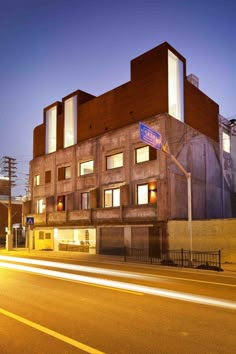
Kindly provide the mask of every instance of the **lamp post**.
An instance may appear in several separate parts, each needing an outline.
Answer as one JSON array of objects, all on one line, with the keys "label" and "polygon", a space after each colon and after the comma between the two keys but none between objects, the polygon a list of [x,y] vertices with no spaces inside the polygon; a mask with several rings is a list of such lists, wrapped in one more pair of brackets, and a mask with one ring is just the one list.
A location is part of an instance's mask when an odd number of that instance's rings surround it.
[{"label": "lamp post", "polygon": [[167,142],[165,145],[164,143],[162,150],[170,156],[172,161],[173,161],[184,174],[187,180],[187,186],[188,206],[188,234],[189,242],[190,258],[191,263],[192,261],[192,205],[191,186],[191,173],[187,172],[181,164],[175,157],[175,156],[170,153],[169,148]]}]

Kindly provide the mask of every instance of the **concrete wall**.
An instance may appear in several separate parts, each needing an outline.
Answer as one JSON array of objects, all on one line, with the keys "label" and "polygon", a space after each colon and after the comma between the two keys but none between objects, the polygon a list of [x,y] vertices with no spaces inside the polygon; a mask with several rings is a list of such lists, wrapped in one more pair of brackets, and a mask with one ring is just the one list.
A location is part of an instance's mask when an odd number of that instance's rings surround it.
[{"label": "concrete wall", "polygon": [[[193,250],[199,251],[218,250],[220,249],[222,252],[222,262],[231,262],[236,263],[236,219],[213,219],[211,220],[201,220],[192,222],[192,240]],[[186,221],[173,221],[168,221],[168,234],[169,248],[170,250],[183,248],[187,250],[189,249],[188,222]]]},{"label": "concrete wall", "polygon": [[[145,144],[140,141],[138,123],[130,125],[107,133],[95,138],[56,152],[36,158],[31,161],[32,208],[32,212],[36,213],[36,200],[42,198],[46,206],[46,212],[56,211],[57,196],[66,195],[66,210],[71,211],[80,209],[81,192],[85,191],[94,192],[92,208],[104,208],[104,189],[121,187],[121,205],[137,206],[137,185],[144,183],[157,183],[157,201],[151,205],[157,210],[158,221],[172,219],[186,219],[188,214],[187,195],[187,182],[185,176],[170,158],[168,154],[157,150],[155,159],[138,164],[135,163],[135,149]],[[222,168],[220,160],[219,146],[216,142],[167,114],[147,118],[144,122],[162,134],[163,144],[167,139],[172,154],[192,176],[192,201],[193,219],[202,219],[231,217],[231,208],[229,195],[226,185],[223,194],[222,187]],[[124,163],[123,167],[110,170],[106,170],[106,157],[123,151]],[[94,159],[94,174],[80,176],[78,172],[79,163]],[[71,179],[58,181],[58,169],[64,166],[71,166]],[[45,172],[51,170],[51,183],[45,183]],[[40,186],[33,186],[34,176],[40,174]],[[136,216],[139,221],[139,215]]]},{"label": "concrete wall", "polygon": [[[202,134],[186,124],[183,124],[170,116],[166,116],[165,121],[165,135],[163,138],[168,141],[170,152],[178,161],[182,165],[186,171],[191,173],[192,183],[192,209],[193,219],[202,219],[231,217],[232,213],[230,201],[230,192],[227,184],[223,187],[224,180],[223,179],[219,144],[213,140]],[[168,201],[169,219],[186,219],[188,214],[187,193],[187,180],[184,174],[169,157],[167,161],[168,179]]]}]

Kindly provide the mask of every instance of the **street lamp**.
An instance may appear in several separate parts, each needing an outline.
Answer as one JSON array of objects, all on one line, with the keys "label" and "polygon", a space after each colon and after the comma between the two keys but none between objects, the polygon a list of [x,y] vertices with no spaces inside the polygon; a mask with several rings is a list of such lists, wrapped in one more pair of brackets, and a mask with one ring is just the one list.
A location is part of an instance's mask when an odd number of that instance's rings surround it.
[{"label": "street lamp", "polygon": [[170,153],[168,144],[167,143],[163,145],[162,151],[163,151],[169,155],[174,163],[175,163],[184,174],[187,180],[187,186],[188,206],[188,230],[189,244],[190,256],[190,260],[192,263],[192,205],[191,186],[191,173],[186,171],[179,161],[175,158],[175,156]]}]

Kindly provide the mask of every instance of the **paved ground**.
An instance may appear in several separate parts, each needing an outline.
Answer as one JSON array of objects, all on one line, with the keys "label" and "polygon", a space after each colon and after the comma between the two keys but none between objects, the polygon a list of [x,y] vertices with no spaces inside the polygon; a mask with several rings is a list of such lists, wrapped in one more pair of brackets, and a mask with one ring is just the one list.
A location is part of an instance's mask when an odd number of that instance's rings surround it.
[{"label": "paved ground", "polygon": [[[25,256],[29,257],[52,258],[58,258],[63,259],[61,258],[78,261],[80,260],[83,261],[95,262],[108,263],[112,264],[113,263],[124,263],[124,257],[122,256],[103,255],[97,254],[92,254],[75,252],[63,251],[46,251],[31,250],[23,248],[13,249],[12,251],[8,251],[4,248],[0,248],[0,255]],[[226,272],[230,272],[236,276],[236,263],[222,263],[222,269]],[[141,266],[149,266],[146,264],[138,263]]]}]

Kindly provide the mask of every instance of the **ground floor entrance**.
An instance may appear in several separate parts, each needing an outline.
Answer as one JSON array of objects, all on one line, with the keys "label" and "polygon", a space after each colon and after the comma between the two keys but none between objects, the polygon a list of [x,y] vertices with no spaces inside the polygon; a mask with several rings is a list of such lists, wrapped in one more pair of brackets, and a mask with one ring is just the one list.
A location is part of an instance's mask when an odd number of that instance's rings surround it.
[{"label": "ground floor entrance", "polygon": [[152,257],[160,257],[163,251],[168,248],[166,235],[165,232],[165,224],[161,224],[159,225],[109,225],[89,227],[69,227],[67,226],[54,228],[52,227],[35,227],[30,230],[30,248],[37,250],[71,251],[78,252],[120,255],[124,253],[124,249],[141,249],[146,251]]},{"label": "ground floor entrance", "polygon": [[73,228],[35,228],[32,230],[30,230],[30,248],[38,250],[72,251],[92,253],[96,253],[96,228],[79,228],[81,229]]}]

